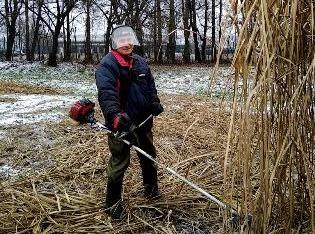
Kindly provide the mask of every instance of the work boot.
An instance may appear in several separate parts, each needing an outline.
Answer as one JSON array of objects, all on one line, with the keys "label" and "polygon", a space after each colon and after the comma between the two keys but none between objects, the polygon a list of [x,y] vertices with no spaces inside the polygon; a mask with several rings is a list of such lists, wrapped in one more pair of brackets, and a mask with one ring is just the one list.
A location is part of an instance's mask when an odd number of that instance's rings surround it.
[{"label": "work boot", "polygon": [[110,206],[106,204],[105,207],[105,212],[113,219],[120,220],[124,219],[127,215],[127,213],[121,202],[122,201],[118,201],[118,202],[111,206]]},{"label": "work boot", "polygon": [[122,182],[120,181],[115,183],[110,181],[108,181],[107,186],[106,197],[105,208],[105,212],[109,215],[114,219],[123,219],[126,215],[125,209],[124,208],[122,204],[121,196],[122,186]]},{"label": "work boot", "polygon": [[145,198],[152,200],[157,200],[161,198],[161,194],[158,188],[158,185],[145,184],[144,187],[144,194]]}]

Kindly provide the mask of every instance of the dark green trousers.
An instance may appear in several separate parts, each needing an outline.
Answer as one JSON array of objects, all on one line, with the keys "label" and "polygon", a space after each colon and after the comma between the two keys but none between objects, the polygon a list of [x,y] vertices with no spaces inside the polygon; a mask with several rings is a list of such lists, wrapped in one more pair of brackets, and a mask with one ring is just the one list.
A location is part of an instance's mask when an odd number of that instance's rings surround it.
[{"label": "dark green trousers", "polygon": [[[130,163],[130,147],[123,142],[114,137],[113,135],[109,134],[108,137],[108,143],[111,154],[109,161],[107,170],[108,176],[107,186],[106,203],[107,207],[111,206],[118,202],[121,198],[122,188],[124,175]],[[143,181],[143,185],[146,187],[157,187],[157,170],[155,165],[152,161],[141,154],[137,152],[138,158],[139,158],[142,171]],[[141,148],[150,155],[155,158],[156,156],[156,150],[153,144],[153,136],[151,130],[145,131],[137,131],[130,137],[134,140],[134,144]]]}]

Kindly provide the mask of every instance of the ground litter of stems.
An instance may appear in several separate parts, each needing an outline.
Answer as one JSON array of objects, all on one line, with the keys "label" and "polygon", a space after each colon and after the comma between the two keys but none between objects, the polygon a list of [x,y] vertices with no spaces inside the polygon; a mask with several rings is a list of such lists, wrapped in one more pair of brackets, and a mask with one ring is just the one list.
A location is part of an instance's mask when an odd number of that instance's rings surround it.
[{"label": "ground litter of stems", "polygon": [[[209,233],[222,230],[222,214],[216,206],[188,187],[170,176],[163,171],[159,171],[160,186],[163,196],[162,200],[151,202],[146,200],[142,194],[140,166],[134,153],[132,155],[132,162],[125,178],[124,201],[129,213],[129,222],[119,222],[109,221],[103,210],[104,191],[106,180],[106,165],[109,153],[106,143],[107,138],[104,132],[91,129],[87,126],[74,126],[67,119],[58,123],[43,123],[15,126],[10,129],[6,137],[0,144],[2,165],[9,166],[18,172],[1,179],[1,195],[4,199],[0,203],[0,218],[3,224],[3,231],[22,230],[31,229],[40,232],[45,230],[78,233],[83,232],[110,231],[114,233],[122,231],[133,233],[145,230],[149,233],[154,231],[177,233]],[[220,156],[224,150],[224,134],[220,133],[229,115],[225,113],[221,113],[222,122],[216,124],[214,118],[220,113],[212,112],[210,107],[205,113],[204,109],[211,104],[197,98],[172,96],[172,98],[162,95],[162,99],[166,107],[166,113],[155,119],[155,140],[160,162],[173,168],[181,174],[186,176],[197,183],[206,190],[221,195],[222,178],[217,174],[222,168],[222,161]],[[171,112],[167,111],[175,100],[184,100],[183,110]],[[201,101],[205,104],[195,108],[187,108]],[[197,119],[198,123],[191,127],[189,132],[185,132],[189,126]],[[99,111],[96,116],[100,119],[101,114]],[[208,134],[216,137],[211,138]]]},{"label": "ground litter of stems", "polygon": [[[106,133],[82,125],[76,126],[66,118],[71,99],[82,94],[78,90],[72,94],[61,88],[63,95],[28,94],[2,94],[0,106],[9,103],[7,113],[17,114],[14,108],[21,110],[29,114],[40,113],[45,116],[55,111],[63,114],[57,119],[43,119],[39,121],[12,124],[6,123],[0,127],[1,132],[0,153],[1,151],[0,168],[1,196],[0,207],[1,233],[19,232],[50,233],[95,233],[100,232],[121,233],[221,233],[226,231],[223,221],[224,212],[189,187],[163,171],[159,170],[160,188],[164,198],[157,201],[148,201],[143,196],[140,167],[135,152],[132,153],[132,162],[126,174],[124,185],[124,201],[128,214],[128,219],[123,222],[113,221],[105,214],[103,207],[106,182],[106,166],[109,155]],[[172,94],[160,94],[166,112],[155,119],[154,138],[159,157],[159,162],[171,167],[204,189],[213,193],[224,199],[222,188],[223,178],[221,173],[223,169],[222,155],[224,154],[225,140],[228,130],[229,111],[225,111],[204,96],[199,96]],[[35,100],[26,103],[31,106],[30,110],[22,106],[24,95]],[[104,121],[98,106],[96,116],[99,121]],[[2,114],[0,119],[3,121],[8,118]],[[42,105],[38,103],[38,99],[42,101]],[[57,100],[55,106],[52,100]]]}]

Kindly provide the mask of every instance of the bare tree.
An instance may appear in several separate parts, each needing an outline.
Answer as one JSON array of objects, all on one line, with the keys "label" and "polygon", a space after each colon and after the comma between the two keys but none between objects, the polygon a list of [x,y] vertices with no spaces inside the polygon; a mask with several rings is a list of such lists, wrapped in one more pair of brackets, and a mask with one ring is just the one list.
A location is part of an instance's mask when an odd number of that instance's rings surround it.
[{"label": "bare tree", "polygon": [[105,48],[104,47],[105,53],[109,53],[110,41],[110,36],[114,25],[117,24],[122,24],[126,16],[126,11],[123,11],[120,1],[116,0],[114,0],[110,1],[110,4],[107,4],[107,3],[103,1],[99,2],[96,0],[93,1],[94,5],[101,11],[103,15],[106,19],[106,31],[104,36]]},{"label": "bare tree", "polygon": [[141,45],[135,48],[135,53],[136,53],[142,56],[144,55],[143,40],[144,34],[143,29],[143,25],[147,18],[147,17],[144,16],[145,11],[149,4],[149,2],[145,0],[125,0],[126,4],[126,10],[125,8],[126,14],[126,24],[133,26],[138,38],[140,44]]},{"label": "bare tree", "polygon": [[[85,15],[85,56],[84,61],[87,63],[93,63],[92,48],[92,40],[91,29],[93,20],[92,15],[95,9],[99,10],[104,18],[105,28],[104,33],[105,53],[109,52],[110,44],[110,36],[113,28],[117,25],[125,23],[133,27],[136,32],[138,38],[141,46],[135,48],[135,52],[144,56],[144,47],[149,56],[154,53],[154,60],[160,64],[164,59],[171,63],[175,63],[176,41],[176,22],[183,21],[184,35],[183,63],[190,63],[190,38],[191,32],[194,45],[195,62],[206,61],[206,55],[207,37],[210,27],[211,45],[210,52],[212,61],[216,60],[216,52],[217,54],[216,42],[222,37],[222,31],[221,27],[223,0],[174,0],[156,0],[152,1],[140,0],[51,0],[5,0],[3,9],[7,9],[8,13],[2,11],[3,19],[10,18],[9,24],[16,23],[18,19],[14,19],[14,13],[14,3],[21,7],[20,1],[25,5],[25,13],[21,16],[22,24],[26,25],[22,33],[14,32],[15,36],[8,36],[13,34],[13,29],[5,25],[8,33],[7,42],[16,37],[19,41],[18,44],[25,43],[25,47],[27,55],[27,60],[33,60],[36,47],[44,54],[48,45],[49,52],[48,65],[53,66],[57,65],[58,40],[63,29],[63,44],[64,52],[63,61],[71,61],[71,29],[79,28],[73,23],[77,16],[69,15],[77,2],[82,2],[82,7],[78,8],[80,13]],[[161,47],[163,37],[169,36],[165,55],[162,52]],[[167,26],[167,31],[169,35],[163,35],[164,32],[163,25]],[[18,47],[17,43],[11,43],[14,45]],[[48,36],[46,29],[50,32]],[[42,49],[38,47],[45,45]],[[31,17],[29,11],[33,13]],[[6,47],[10,47],[9,42]]]},{"label": "bare tree", "polygon": [[21,1],[15,0],[5,0],[4,10],[4,14],[1,10],[0,13],[5,20],[5,23],[7,31],[7,40],[6,44],[7,46],[5,56],[6,61],[11,61],[13,53],[13,47],[15,39],[16,33],[16,22],[21,10],[22,6],[22,5]]},{"label": "bare tree", "polygon": [[66,18],[75,6],[78,0],[67,0],[63,1],[61,0],[57,0],[53,2],[49,1],[44,3],[43,6],[43,13],[46,15],[39,15],[37,12],[33,11],[33,13],[38,14],[36,15],[40,16],[40,20],[44,23],[49,30],[51,34],[52,38],[52,45],[50,49],[48,61],[47,65],[50,66],[57,66],[58,39]]}]

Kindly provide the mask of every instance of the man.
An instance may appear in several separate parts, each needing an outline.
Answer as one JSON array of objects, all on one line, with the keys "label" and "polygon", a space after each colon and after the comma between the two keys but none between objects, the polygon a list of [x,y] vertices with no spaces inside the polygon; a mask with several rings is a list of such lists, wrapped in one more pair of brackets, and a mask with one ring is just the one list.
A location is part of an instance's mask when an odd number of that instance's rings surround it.
[{"label": "man", "polygon": [[[144,58],[132,53],[135,46],[139,45],[136,35],[132,28],[128,26],[119,26],[113,30],[111,37],[111,43],[112,51],[107,54],[101,61],[96,71],[96,83],[98,90],[98,97],[99,103],[106,121],[106,126],[114,132],[128,132],[131,126],[137,126],[142,122],[151,114],[156,116],[163,112],[163,108],[158,97],[153,77],[149,68]],[[130,162],[130,149],[125,143],[118,139],[113,135],[108,135],[108,143],[111,154],[108,165],[108,176],[105,207],[108,214],[113,218],[118,219],[122,219],[125,214],[124,208],[121,203],[122,193],[123,178]],[[138,153],[142,172],[145,197],[149,199],[159,198],[160,194],[158,189],[157,176],[157,171],[153,162],[144,156]],[[152,133],[153,119],[150,120],[130,134],[129,133],[128,138],[133,140],[135,144],[155,158],[156,156],[156,151],[154,146]]]}]

